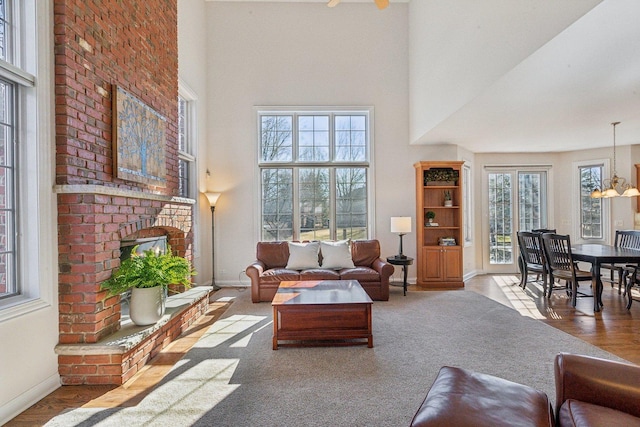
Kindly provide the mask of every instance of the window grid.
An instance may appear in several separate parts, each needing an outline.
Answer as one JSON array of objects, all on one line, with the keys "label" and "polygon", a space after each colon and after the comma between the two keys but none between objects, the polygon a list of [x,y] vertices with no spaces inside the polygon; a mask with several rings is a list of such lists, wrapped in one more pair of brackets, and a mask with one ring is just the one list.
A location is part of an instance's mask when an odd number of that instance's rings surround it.
[{"label": "window grid", "polygon": [[182,197],[193,197],[194,189],[192,183],[193,170],[195,159],[193,152],[193,148],[194,144],[192,140],[191,129],[190,125],[192,112],[192,104],[185,98],[179,95],[178,100],[178,158],[178,194]]},{"label": "window grid", "polygon": [[14,93],[17,89],[15,85],[9,82],[0,80],[0,299],[15,295],[20,292],[19,285],[16,274],[17,251],[16,232],[17,227],[16,220],[16,155],[14,135]]},{"label": "window grid", "polygon": [[368,233],[368,134],[368,114],[360,112],[280,113],[267,112],[259,115],[260,153],[262,208],[262,240],[325,240],[339,238],[366,238]]},{"label": "window grid", "polygon": [[594,188],[601,188],[600,184],[603,174],[604,165],[591,165],[589,166],[583,166],[579,167],[580,184],[580,233],[582,239],[603,239],[604,233],[602,221],[602,199],[589,197]]},{"label": "window grid", "polygon": [[512,233],[512,217],[511,213],[512,199],[512,175],[508,173],[489,173],[489,187],[488,191],[489,201],[490,248],[490,264],[510,264],[513,262],[511,237]]}]

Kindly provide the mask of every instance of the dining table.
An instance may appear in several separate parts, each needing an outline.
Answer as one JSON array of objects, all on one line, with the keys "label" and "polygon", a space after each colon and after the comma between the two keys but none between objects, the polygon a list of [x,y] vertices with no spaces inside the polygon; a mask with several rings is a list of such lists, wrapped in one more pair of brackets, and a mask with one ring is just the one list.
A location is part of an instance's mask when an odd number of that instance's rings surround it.
[{"label": "dining table", "polygon": [[599,312],[603,306],[602,299],[603,286],[600,269],[602,264],[632,264],[636,265],[640,264],[640,250],[631,249],[618,247],[613,245],[597,244],[576,244],[571,246],[572,257],[576,261],[591,263],[592,267],[592,287],[594,295],[594,312]]}]

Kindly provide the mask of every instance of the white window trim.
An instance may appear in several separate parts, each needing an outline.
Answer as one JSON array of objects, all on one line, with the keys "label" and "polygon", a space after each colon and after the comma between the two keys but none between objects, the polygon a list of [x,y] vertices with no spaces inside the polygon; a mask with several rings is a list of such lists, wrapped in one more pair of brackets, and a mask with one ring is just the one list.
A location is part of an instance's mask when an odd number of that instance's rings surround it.
[{"label": "white window trim", "polygon": [[17,1],[23,15],[19,32],[21,42],[20,49],[16,54],[27,71],[34,74],[33,81],[38,81],[36,86],[27,85],[22,88],[19,99],[18,137],[20,142],[19,146],[17,176],[21,186],[18,191],[18,212],[48,212],[46,215],[19,215],[21,221],[18,227],[19,252],[17,261],[18,277],[21,285],[20,294],[0,301],[0,322],[27,314],[54,305],[57,286],[57,212],[56,197],[53,191],[53,166],[55,162],[55,153],[53,81],[53,14],[51,2],[32,0]]},{"label": "white window trim", "polygon": [[464,208],[464,227],[468,229],[468,235],[463,232],[464,240],[464,246],[468,247],[473,245],[474,228],[473,217],[474,219],[473,202],[473,196],[472,175],[473,171],[471,162],[466,161],[463,165],[463,191],[464,199],[463,197]]},{"label": "white window trim", "polygon": [[594,166],[603,165],[603,179],[610,176],[610,159],[606,158],[604,159],[597,159],[573,162],[572,167],[573,172],[572,187],[572,210],[572,243],[598,243],[605,244],[610,241],[611,232],[610,227],[611,204],[610,199],[602,198],[602,215],[603,235],[602,239],[583,239],[580,228],[581,222],[580,218],[581,214],[580,210],[581,208],[579,189],[580,189],[580,167],[589,166]]},{"label": "white window trim", "polygon": [[[275,113],[297,113],[304,112],[309,113],[362,112],[368,112],[368,126],[367,130],[369,138],[369,146],[367,150],[368,173],[367,177],[368,181],[367,185],[368,189],[368,213],[368,237],[376,236],[375,194],[375,137],[374,133],[375,125],[375,110],[373,106],[254,106],[254,116],[256,120],[256,124],[254,128],[254,140],[257,144],[254,154],[253,165],[260,165],[261,154],[260,151],[260,130],[261,126],[260,117],[261,114]],[[258,195],[256,200],[257,208],[253,210],[255,216],[254,221],[254,227],[257,240],[262,240],[261,185],[261,168],[258,167],[254,169],[254,194]]]}]

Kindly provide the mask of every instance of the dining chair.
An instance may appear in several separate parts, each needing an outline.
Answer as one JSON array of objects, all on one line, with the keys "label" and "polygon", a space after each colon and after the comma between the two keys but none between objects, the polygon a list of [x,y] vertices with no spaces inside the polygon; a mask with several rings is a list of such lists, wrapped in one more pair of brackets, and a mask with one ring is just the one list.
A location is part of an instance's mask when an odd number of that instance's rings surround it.
[{"label": "dining chair", "polygon": [[627,309],[630,310],[633,300],[631,291],[634,286],[640,286],[640,266],[627,266],[625,269],[625,295],[627,298]]},{"label": "dining chair", "polygon": [[[542,237],[545,253],[549,268],[550,280],[560,279],[565,280],[567,293],[571,298],[572,307],[575,307],[578,295],[578,281],[592,281],[592,275],[590,271],[585,271],[578,268],[577,262],[573,260],[571,249],[570,236],[551,233],[543,233]],[[587,294],[581,292],[580,296],[594,297],[593,293]]]},{"label": "dining chair", "polygon": [[528,277],[531,271],[536,273],[536,282],[541,274],[542,276],[544,294],[546,297],[547,285],[547,270],[546,263],[544,256],[542,241],[539,233],[523,231],[518,231],[517,235],[521,258],[521,278],[520,285],[524,290],[528,281]]},{"label": "dining chair", "polygon": [[[622,248],[640,250],[640,230],[616,230],[614,246]],[[625,277],[633,272],[635,266],[627,266],[616,264],[602,264],[600,268],[609,269],[610,271],[610,282],[613,288],[616,281],[614,279],[614,273],[617,273],[618,294],[624,289],[626,295],[626,287],[624,284],[626,281]]]}]

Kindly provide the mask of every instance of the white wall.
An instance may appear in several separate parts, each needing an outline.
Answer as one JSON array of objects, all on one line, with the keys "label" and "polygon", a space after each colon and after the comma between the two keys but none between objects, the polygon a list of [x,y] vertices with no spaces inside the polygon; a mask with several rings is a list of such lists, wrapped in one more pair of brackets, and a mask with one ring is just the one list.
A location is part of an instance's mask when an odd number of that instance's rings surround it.
[{"label": "white wall", "polygon": [[[328,9],[324,3],[250,3],[212,2],[207,4],[209,32],[208,67],[210,111],[208,115],[210,152],[206,162],[212,173],[213,189],[223,192],[216,209],[216,281],[220,284],[248,284],[249,280],[242,272],[255,257],[255,245],[259,238],[259,197],[255,106],[374,106],[374,141],[375,219],[371,234],[381,241],[383,256],[397,253],[398,237],[389,232],[389,217],[394,216],[415,216],[414,162],[420,160],[420,150],[408,146],[408,61],[407,4],[395,4],[381,12],[372,4],[341,3],[338,7]],[[405,242],[407,255],[415,255],[415,232]]]}]

